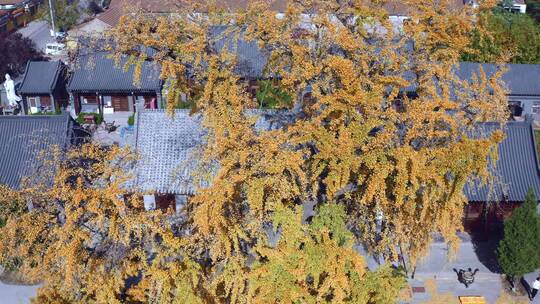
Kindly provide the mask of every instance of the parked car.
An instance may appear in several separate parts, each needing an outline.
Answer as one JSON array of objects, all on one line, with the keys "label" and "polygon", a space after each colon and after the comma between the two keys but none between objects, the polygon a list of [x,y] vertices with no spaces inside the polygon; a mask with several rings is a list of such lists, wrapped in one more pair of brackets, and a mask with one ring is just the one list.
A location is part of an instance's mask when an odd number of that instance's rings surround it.
[{"label": "parked car", "polygon": [[66,48],[65,44],[59,43],[48,43],[50,44],[46,44],[46,46],[45,53],[48,55],[60,55]]}]

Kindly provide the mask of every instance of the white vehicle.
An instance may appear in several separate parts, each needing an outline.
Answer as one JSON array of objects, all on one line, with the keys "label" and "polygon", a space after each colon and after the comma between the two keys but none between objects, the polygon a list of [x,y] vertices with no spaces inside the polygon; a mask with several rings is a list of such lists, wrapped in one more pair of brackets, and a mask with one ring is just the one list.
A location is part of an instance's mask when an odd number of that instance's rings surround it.
[{"label": "white vehicle", "polygon": [[50,55],[59,55],[64,51],[66,47],[65,44],[59,43],[48,43],[50,44],[46,44],[45,54]]}]

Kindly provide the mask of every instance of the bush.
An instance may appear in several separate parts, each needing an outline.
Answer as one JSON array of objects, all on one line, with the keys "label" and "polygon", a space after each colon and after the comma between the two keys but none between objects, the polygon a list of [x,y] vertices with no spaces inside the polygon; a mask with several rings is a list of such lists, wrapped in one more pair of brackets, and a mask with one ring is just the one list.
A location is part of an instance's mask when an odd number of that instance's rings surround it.
[{"label": "bush", "polygon": [[135,123],[135,114],[131,114],[133,115],[130,115],[127,122],[129,126],[133,126]]},{"label": "bush", "polygon": [[508,275],[513,279],[520,278],[526,273],[531,272],[540,267],[540,217],[537,210],[537,199],[532,189],[529,189],[524,204],[514,211],[510,218],[507,219],[504,224],[504,237],[500,242],[497,249],[497,255],[498,261],[504,273]]},{"label": "bush", "polygon": [[82,112],[78,114],[77,121],[80,124],[84,124],[84,116],[92,115],[94,118],[95,123],[99,125],[100,124],[103,122],[103,118],[102,114],[96,113],[95,113]]}]

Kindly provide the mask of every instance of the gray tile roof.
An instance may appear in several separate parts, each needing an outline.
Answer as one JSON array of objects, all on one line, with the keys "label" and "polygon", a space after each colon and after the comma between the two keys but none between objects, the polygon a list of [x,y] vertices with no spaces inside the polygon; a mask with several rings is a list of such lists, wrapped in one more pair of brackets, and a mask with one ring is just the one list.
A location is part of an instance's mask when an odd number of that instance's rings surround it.
[{"label": "gray tile roof", "polygon": [[[140,190],[181,195],[193,195],[196,189],[194,182],[193,173],[197,168],[202,146],[204,142],[205,131],[202,126],[202,117],[198,115],[190,115],[189,110],[176,110],[173,118],[163,110],[145,110],[138,113],[136,147],[140,158],[136,170],[136,185]],[[256,122],[254,127],[259,130],[268,130],[280,128],[292,121],[292,115],[285,111],[271,110],[251,110],[246,115],[256,115],[260,118]]]},{"label": "gray tile roof", "polygon": [[71,129],[71,120],[69,115],[52,115],[48,116],[0,116],[0,183],[16,189],[20,187],[22,178],[32,175],[34,171],[41,164],[39,160],[42,154],[52,147],[57,146],[64,148],[70,143]]},{"label": "gray tile roof", "polygon": [[41,61],[28,61],[20,90],[20,94],[51,94],[61,73],[62,65],[60,61],[53,61],[49,62]]},{"label": "gray tile roof", "polygon": [[115,65],[114,60],[108,57],[109,54],[105,52],[97,52],[90,54],[81,56],[72,75],[68,88],[69,92],[106,93],[156,93],[161,91],[160,69],[159,65],[153,62],[146,62],[142,64],[140,84],[134,85],[134,72],[135,68],[132,66],[126,71],[124,71],[124,66],[128,59],[127,56],[122,58],[119,65]]},{"label": "gray tile roof", "polygon": [[[202,124],[202,119],[200,115],[189,116],[189,110],[176,110],[174,117],[169,116],[164,110],[145,110],[138,113],[136,149],[140,156],[140,160],[137,166],[137,187],[144,191],[153,191],[161,193],[181,194],[192,195],[195,191],[192,174],[197,167],[205,134]],[[530,122],[509,122],[505,128],[506,139],[499,145],[499,159],[496,167],[492,171],[495,181],[492,187],[483,186],[476,182],[466,186],[464,192],[470,201],[502,200],[506,192],[508,201],[522,201],[529,187],[533,188],[540,198],[540,171],[537,161],[533,129]],[[292,122],[293,118],[285,111],[258,110],[247,114],[260,116],[254,127],[259,130],[267,130],[279,128]],[[488,134],[499,127],[494,123],[487,123],[480,126],[481,134]]]},{"label": "gray tile roof", "polygon": [[[508,69],[505,73],[502,78],[508,89],[510,95],[535,95],[540,96],[540,64],[507,64]],[[481,66],[486,73],[487,76],[491,76],[496,72],[498,68],[496,64],[481,63],[461,62],[456,72],[461,79],[467,80],[471,80],[473,74],[477,74]]]},{"label": "gray tile roof", "polygon": [[236,55],[237,64],[235,72],[242,78],[253,79],[257,79],[262,78],[265,66],[270,55],[259,48],[257,41],[246,41],[243,36],[243,34],[229,33],[226,26],[215,26],[210,29],[210,35],[214,41],[214,46],[217,52],[221,52],[224,48],[228,51]]},{"label": "gray tile roof", "polygon": [[[506,138],[499,144],[498,151],[499,157],[495,168],[492,168],[493,181],[487,186],[483,186],[476,182],[470,183],[465,187],[464,192],[470,201],[505,201],[505,195],[507,201],[523,201],[529,187],[533,189],[538,197],[540,197],[540,169],[538,164],[535,144],[534,131],[530,122],[508,122],[504,130]],[[482,134],[489,134],[500,127],[495,123],[481,124],[480,129]]]},{"label": "gray tile roof", "polygon": [[200,115],[189,116],[189,111],[176,110],[174,117],[169,116],[165,111],[159,110],[152,111],[142,111],[138,113],[136,148],[140,158],[137,165],[136,182],[138,188],[144,191],[154,191],[160,193],[187,194],[193,194],[195,190],[191,173],[197,167],[197,160],[192,158],[203,141],[204,131],[201,125],[202,119]]}]

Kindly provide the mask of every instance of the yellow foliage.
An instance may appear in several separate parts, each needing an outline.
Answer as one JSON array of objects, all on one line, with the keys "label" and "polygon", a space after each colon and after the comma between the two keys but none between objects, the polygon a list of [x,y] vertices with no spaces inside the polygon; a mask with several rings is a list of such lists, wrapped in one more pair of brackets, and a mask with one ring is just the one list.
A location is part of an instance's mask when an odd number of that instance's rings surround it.
[{"label": "yellow foliage", "polygon": [[[90,145],[71,152],[56,175],[52,189],[39,184],[23,191],[23,197],[37,207],[10,219],[0,235],[0,249],[3,261],[23,256],[21,268],[47,283],[39,294],[44,303],[57,293],[68,302],[118,302],[122,291],[134,301],[157,303],[247,303],[295,300],[317,304],[334,298],[336,302],[391,303],[398,293],[371,299],[365,293],[387,289],[396,278],[389,270],[376,273],[365,271],[363,259],[356,254],[349,243],[337,243],[326,229],[314,232],[300,220],[302,205],[315,204],[316,212],[335,203],[346,211],[345,224],[352,232],[350,239],[366,245],[370,252],[394,261],[404,254],[412,266],[425,254],[435,232],[441,235],[456,249],[464,204],[463,187],[472,176],[487,179],[489,159],[494,160],[497,143],[503,139],[500,131],[480,138],[474,132],[478,122],[497,121],[503,125],[507,114],[506,99],[499,72],[488,78],[482,70],[470,84],[454,75],[460,54],[468,48],[476,14],[473,8],[452,9],[450,0],[406,0],[412,18],[396,31],[380,1],[290,1],[284,13],[277,16],[266,1],[251,1],[247,9],[232,13],[212,4],[197,8],[206,14],[195,14],[189,5],[170,15],[129,14],[112,32],[116,55],[130,54],[130,64],[138,66],[150,56],[140,46],[155,49],[151,59],[161,63],[161,78],[167,82],[167,108],[172,111],[184,93],[194,106],[192,110],[201,113],[208,133],[197,180],[209,182],[188,203],[189,216],[180,235],[160,213],[145,213],[136,194],[124,200],[125,186],[130,180],[125,167],[134,157],[117,147],[106,151]],[[242,72],[235,41],[241,38],[256,44],[269,56],[261,78],[279,78],[275,85],[298,101],[280,114],[292,117],[284,126],[270,130],[256,129],[257,114]],[[269,246],[268,226],[285,230],[276,247]],[[125,290],[124,283],[135,276],[139,281]],[[315,266],[307,257],[315,256],[325,264]],[[224,39],[229,41],[220,52],[215,45]],[[211,34],[216,26],[225,26],[217,37]],[[485,2],[477,9],[484,10],[494,3]],[[301,99],[308,88],[312,97]],[[284,215],[277,226],[277,215]],[[413,85],[415,94],[407,94]]]}]

